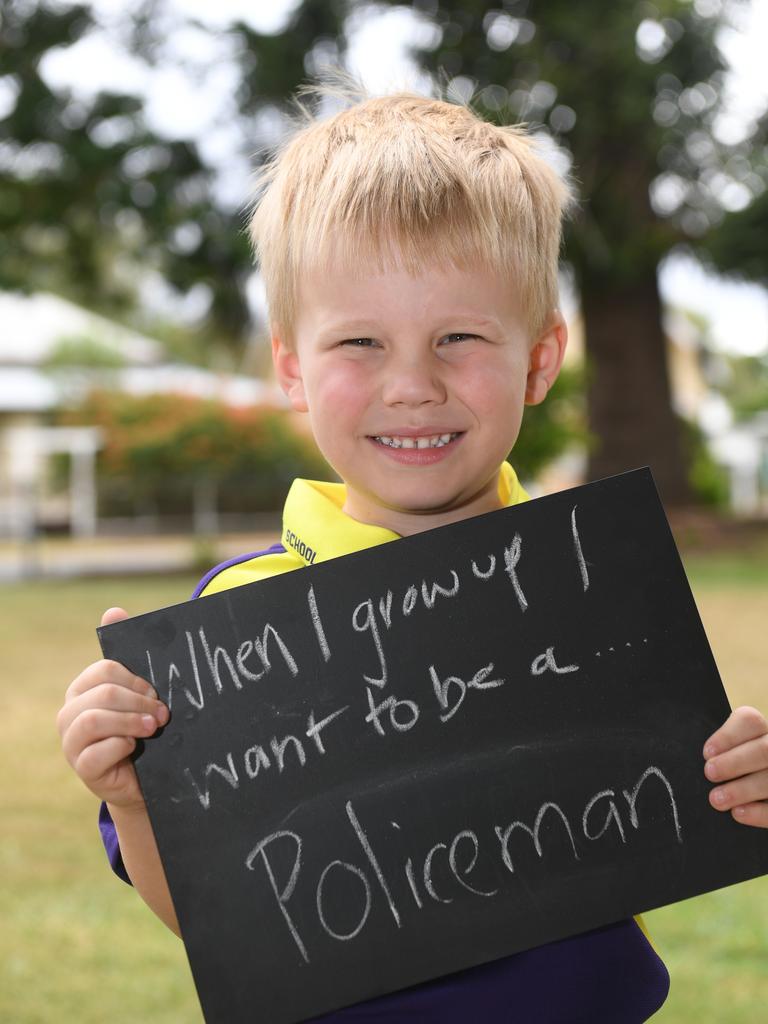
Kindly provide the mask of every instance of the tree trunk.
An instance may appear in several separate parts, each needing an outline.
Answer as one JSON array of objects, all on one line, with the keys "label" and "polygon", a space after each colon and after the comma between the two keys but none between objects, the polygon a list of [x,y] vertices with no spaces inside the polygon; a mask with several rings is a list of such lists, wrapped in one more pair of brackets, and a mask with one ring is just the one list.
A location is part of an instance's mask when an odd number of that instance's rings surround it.
[{"label": "tree trunk", "polygon": [[589,428],[593,438],[588,467],[588,479],[596,479],[646,465],[651,467],[663,500],[667,506],[679,506],[691,503],[686,456],[680,421],[673,411],[660,299],[655,271],[649,270],[633,281],[620,284],[595,280],[583,283],[581,294],[585,333],[588,377]]}]

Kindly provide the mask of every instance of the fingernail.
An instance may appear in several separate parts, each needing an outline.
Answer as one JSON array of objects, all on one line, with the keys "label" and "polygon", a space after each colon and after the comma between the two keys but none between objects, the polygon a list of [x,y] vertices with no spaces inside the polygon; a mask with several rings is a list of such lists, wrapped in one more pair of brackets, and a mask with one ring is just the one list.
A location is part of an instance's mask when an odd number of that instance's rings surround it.
[{"label": "fingernail", "polygon": [[169,709],[165,704],[159,703],[154,715],[160,725],[164,725],[169,719]]},{"label": "fingernail", "polygon": [[706,762],[705,767],[705,773],[707,777],[714,781],[717,777],[718,773],[718,768],[716,762],[710,760]]},{"label": "fingernail", "polygon": [[145,714],[141,716],[143,727],[149,731],[154,731],[157,726],[157,722],[154,716],[149,714]]},{"label": "fingernail", "polygon": [[732,813],[738,817],[743,818],[746,814],[746,808],[741,806],[740,806],[733,809]]},{"label": "fingernail", "polygon": [[712,799],[716,804],[721,805],[725,803],[726,799],[726,794],[724,790],[720,789],[715,789],[712,793]]},{"label": "fingernail", "polygon": [[717,752],[715,745],[711,743],[707,743],[703,750],[704,757],[708,759],[714,756]]}]

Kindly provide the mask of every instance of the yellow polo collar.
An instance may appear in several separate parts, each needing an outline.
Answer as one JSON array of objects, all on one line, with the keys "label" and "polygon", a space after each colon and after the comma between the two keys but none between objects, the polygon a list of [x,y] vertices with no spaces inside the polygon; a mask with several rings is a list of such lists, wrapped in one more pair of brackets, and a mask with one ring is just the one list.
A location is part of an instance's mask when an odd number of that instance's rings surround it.
[{"label": "yellow polo collar", "polygon": [[[342,510],[347,496],[344,484],[296,479],[291,487],[284,507],[282,544],[305,564],[313,564],[398,539],[399,535],[385,528],[357,521]],[[499,496],[503,506],[509,506],[528,500],[529,496],[522,487],[512,466],[504,462],[499,477]]]}]

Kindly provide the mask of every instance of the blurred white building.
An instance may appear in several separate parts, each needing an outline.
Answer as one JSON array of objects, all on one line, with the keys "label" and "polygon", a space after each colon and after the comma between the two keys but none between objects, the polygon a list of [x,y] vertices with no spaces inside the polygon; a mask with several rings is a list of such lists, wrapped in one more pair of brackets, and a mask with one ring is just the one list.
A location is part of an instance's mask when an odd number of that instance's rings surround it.
[{"label": "blurred white building", "polygon": [[[276,400],[274,388],[260,379],[212,372],[201,368],[168,362],[161,343],[50,294],[23,295],[0,292],[0,536],[29,537],[39,526],[61,526],[79,535],[92,534],[96,527],[95,458],[100,442],[98,429],[86,427],[62,427],[50,425],[55,412],[87,392],[90,387],[105,384],[135,395],[174,394],[218,399],[232,405],[244,406]],[[70,369],[55,365],[55,356],[67,342],[92,344],[106,357],[90,370],[75,365]],[[68,456],[70,468],[69,488],[63,493],[54,493],[49,486],[50,457],[58,452]]]}]

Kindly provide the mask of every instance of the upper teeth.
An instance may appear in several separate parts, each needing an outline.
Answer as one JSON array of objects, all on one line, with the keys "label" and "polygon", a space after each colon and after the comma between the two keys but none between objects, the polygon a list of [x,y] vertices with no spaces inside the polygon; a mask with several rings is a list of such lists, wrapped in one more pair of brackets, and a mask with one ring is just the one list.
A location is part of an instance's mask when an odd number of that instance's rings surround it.
[{"label": "upper teeth", "polygon": [[457,433],[448,433],[439,435],[419,437],[403,437],[375,436],[374,439],[380,443],[394,448],[419,449],[434,448],[446,445],[458,435]]}]

